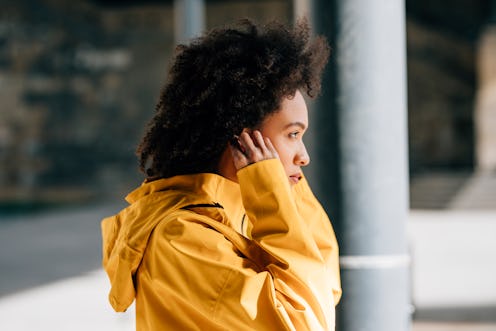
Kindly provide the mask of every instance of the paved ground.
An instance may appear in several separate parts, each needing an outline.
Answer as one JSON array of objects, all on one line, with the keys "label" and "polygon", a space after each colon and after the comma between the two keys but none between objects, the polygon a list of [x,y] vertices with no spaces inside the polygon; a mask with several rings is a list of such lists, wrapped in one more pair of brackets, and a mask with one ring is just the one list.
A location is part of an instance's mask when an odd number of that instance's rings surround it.
[{"label": "paved ground", "polygon": [[85,272],[99,268],[101,264],[101,250],[100,221],[103,217],[111,214],[120,209],[123,204],[115,203],[85,208],[65,209],[37,214],[13,217],[7,217],[0,215],[0,264],[1,268],[0,279],[0,296],[68,277],[79,275]]},{"label": "paved ground", "polygon": [[413,286],[414,304],[420,307],[445,308],[450,307],[455,308],[459,307],[496,306],[496,210],[492,211],[414,211],[410,213],[409,236],[412,256]]},{"label": "paved ground", "polygon": [[439,322],[427,322],[417,321],[413,323],[412,331],[496,331],[496,324],[492,323],[482,323],[460,322],[455,323]]},{"label": "paved ground", "polygon": [[[84,209],[64,210],[15,220],[3,218],[0,222],[0,240],[2,247],[0,254],[0,330],[134,330],[132,310],[124,314],[113,313],[106,300],[108,285],[106,277],[100,269],[100,246],[99,219],[119,209],[117,203]],[[410,214],[409,232],[413,263],[413,297],[417,310],[412,331],[496,331],[496,211],[449,211],[439,212],[415,211]]]},{"label": "paved ground", "polygon": [[496,211],[466,211],[414,211],[410,213],[409,234],[412,256],[413,299],[417,309],[412,331],[496,331]]}]

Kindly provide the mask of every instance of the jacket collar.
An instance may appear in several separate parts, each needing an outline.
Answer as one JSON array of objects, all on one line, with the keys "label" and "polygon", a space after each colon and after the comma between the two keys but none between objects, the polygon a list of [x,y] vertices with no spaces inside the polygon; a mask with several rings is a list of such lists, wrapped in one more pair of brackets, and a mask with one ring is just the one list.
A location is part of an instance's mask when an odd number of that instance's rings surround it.
[{"label": "jacket collar", "polygon": [[[199,173],[201,174],[182,175],[145,182],[137,189],[127,195],[126,201],[132,204],[146,197],[151,197],[160,193],[167,195],[172,194],[184,197],[183,206],[192,205],[220,205],[222,210],[221,214],[225,214],[231,225],[237,232],[241,232],[241,224],[244,213],[239,184],[219,175],[211,173]],[[207,213],[215,219],[221,220],[214,216],[219,213],[207,207],[203,208],[194,208],[196,212],[203,214]],[[210,213],[206,210],[209,209]]]}]

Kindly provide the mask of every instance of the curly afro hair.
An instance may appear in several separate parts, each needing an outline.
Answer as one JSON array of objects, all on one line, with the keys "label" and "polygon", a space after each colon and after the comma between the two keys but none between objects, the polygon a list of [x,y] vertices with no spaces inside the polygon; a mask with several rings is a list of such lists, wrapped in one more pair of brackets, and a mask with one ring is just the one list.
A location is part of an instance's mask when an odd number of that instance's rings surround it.
[{"label": "curly afro hair", "polygon": [[155,114],[137,150],[140,168],[150,179],[171,177],[177,175],[209,172],[216,173],[220,157],[234,135],[239,135],[244,128],[256,128],[269,115],[277,111],[283,98],[293,96],[298,89],[312,98],[319,93],[321,74],[329,55],[329,47],[324,37],[310,38],[309,26],[306,20],[299,21],[293,29],[275,22],[262,26],[257,25],[248,20],[242,20],[235,26],[215,29],[194,40],[188,45],[179,45],[176,49],[175,61],[170,69],[167,83],[162,90]]}]

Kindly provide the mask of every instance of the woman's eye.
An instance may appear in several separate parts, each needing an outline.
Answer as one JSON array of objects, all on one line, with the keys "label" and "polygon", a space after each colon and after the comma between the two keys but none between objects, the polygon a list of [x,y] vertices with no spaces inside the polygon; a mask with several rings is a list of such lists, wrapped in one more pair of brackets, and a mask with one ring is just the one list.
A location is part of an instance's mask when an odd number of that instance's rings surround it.
[{"label": "woman's eye", "polygon": [[299,136],[299,132],[297,131],[295,132],[293,132],[289,133],[289,137],[292,138],[297,138]]}]

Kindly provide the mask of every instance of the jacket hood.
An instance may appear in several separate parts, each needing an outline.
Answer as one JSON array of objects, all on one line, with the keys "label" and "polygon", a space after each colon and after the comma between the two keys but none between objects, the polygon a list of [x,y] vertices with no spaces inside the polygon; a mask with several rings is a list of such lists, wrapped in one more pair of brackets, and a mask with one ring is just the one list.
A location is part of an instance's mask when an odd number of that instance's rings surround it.
[{"label": "jacket hood", "polygon": [[233,201],[226,202],[235,205],[239,195],[239,185],[220,176],[213,174],[197,174],[191,175],[177,176],[145,183],[126,197],[129,206],[116,215],[103,219],[101,224],[103,244],[103,266],[109,277],[111,284],[111,289],[109,295],[109,300],[114,309],[121,312],[126,310],[134,300],[135,296],[134,276],[143,257],[149,239],[155,227],[175,211],[190,205],[213,204],[218,203],[212,200],[221,190],[224,196],[228,190]]}]

